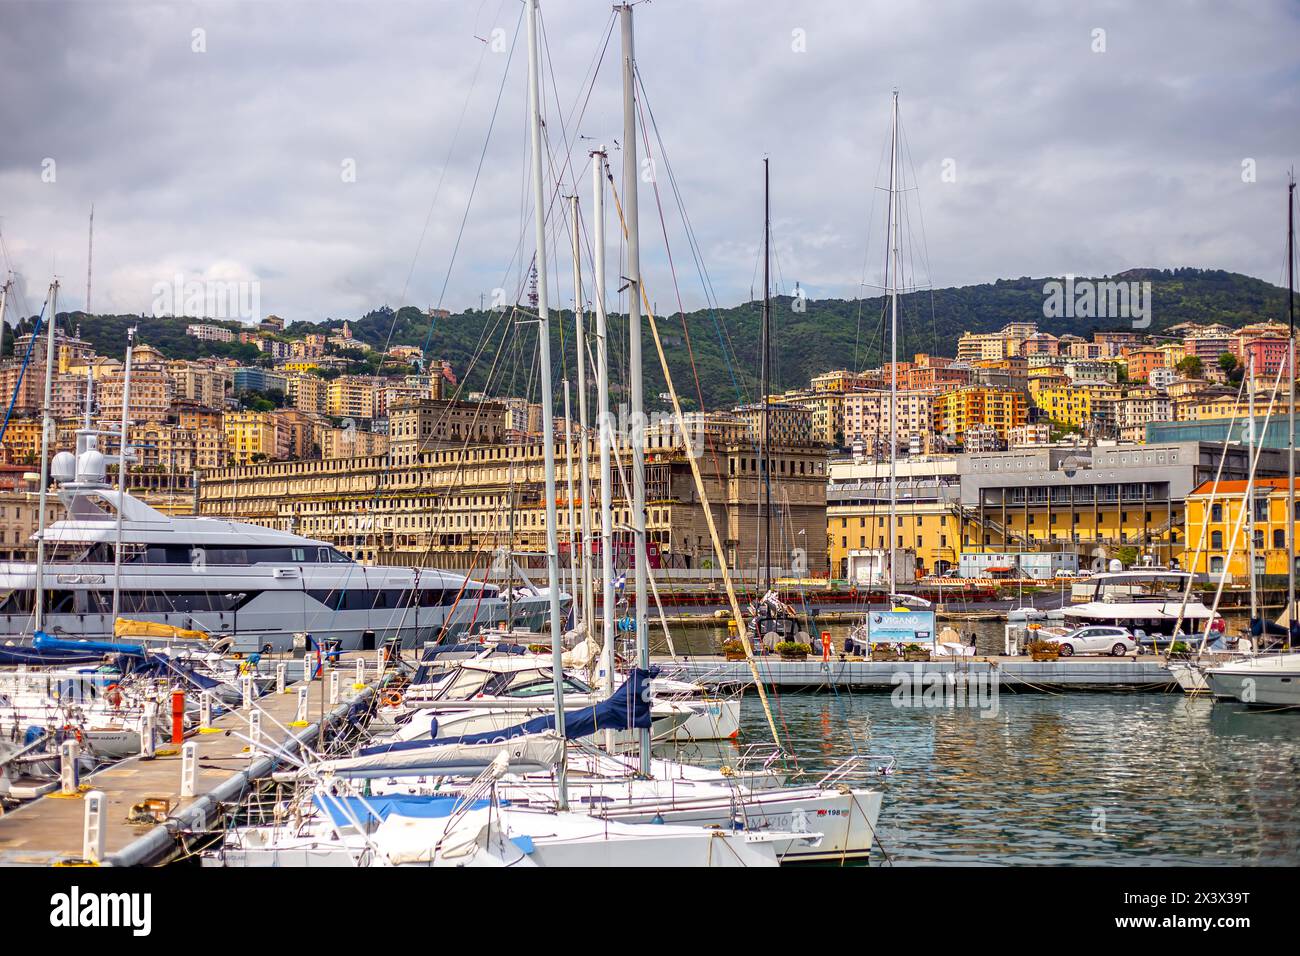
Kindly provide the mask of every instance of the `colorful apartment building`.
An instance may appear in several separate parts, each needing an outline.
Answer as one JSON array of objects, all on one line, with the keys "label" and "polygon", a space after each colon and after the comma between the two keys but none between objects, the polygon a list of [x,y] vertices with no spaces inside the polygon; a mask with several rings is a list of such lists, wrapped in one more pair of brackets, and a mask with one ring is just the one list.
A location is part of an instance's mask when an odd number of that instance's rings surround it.
[{"label": "colorful apartment building", "polygon": [[[1249,579],[1252,538],[1254,545],[1254,570],[1256,575],[1283,578],[1288,574],[1288,529],[1293,536],[1300,527],[1300,509],[1293,511],[1288,522],[1288,478],[1257,478],[1254,483],[1253,508],[1245,516],[1247,481],[1204,481],[1186,500],[1186,538],[1189,550],[1187,562],[1193,572],[1217,575],[1225,572],[1239,582]],[[1200,552],[1192,556],[1197,544],[1204,542]]]},{"label": "colorful apartment building", "polygon": [[932,399],[934,428],[936,432],[960,443],[967,429],[981,425],[991,426],[1000,438],[1005,441],[1009,429],[1026,423],[1028,418],[1028,404],[1024,393],[1015,389],[980,386],[968,386],[937,395]]},{"label": "colorful apartment building", "polygon": [[[868,454],[888,454],[890,430],[890,394],[887,390],[851,393],[844,396],[844,440],[846,446],[854,446],[860,443]],[[893,440],[895,449],[904,449],[917,443],[924,452],[930,450],[933,442],[934,424],[934,393],[929,391],[900,391],[896,393],[893,415]]]}]

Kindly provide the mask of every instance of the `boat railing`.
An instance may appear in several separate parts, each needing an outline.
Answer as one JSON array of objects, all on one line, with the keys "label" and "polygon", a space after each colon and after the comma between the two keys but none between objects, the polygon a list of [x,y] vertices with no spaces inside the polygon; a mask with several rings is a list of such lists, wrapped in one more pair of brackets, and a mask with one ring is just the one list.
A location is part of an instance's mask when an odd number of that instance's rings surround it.
[{"label": "boat railing", "polygon": [[859,754],[847,758],[835,766],[816,782],[816,787],[827,788],[855,783],[861,783],[886,777],[893,773],[896,765],[896,758],[891,755]]},{"label": "boat railing", "polygon": [[745,746],[733,764],[733,769],[739,773],[750,773],[768,771],[786,757],[787,753],[780,747],[771,743],[756,742]]}]

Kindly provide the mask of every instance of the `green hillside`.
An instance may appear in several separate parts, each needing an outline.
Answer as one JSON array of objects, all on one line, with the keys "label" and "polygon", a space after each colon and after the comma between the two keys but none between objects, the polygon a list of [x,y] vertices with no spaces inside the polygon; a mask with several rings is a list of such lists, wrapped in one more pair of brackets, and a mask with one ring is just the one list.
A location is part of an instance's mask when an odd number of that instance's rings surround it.
[{"label": "green hillside", "polygon": [[[467,388],[503,395],[539,395],[534,379],[536,327],[523,317],[512,324],[507,314],[471,309],[433,323],[422,310],[409,306],[396,311],[384,307],[349,321],[354,336],[376,348],[397,344],[427,347],[427,355],[448,360]],[[915,351],[953,356],[961,332],[992,332],[1013,321],[1035,321],[1047,333],[1087,336],[1100,329],[1131,328],[1130,324],[1092,318],[1044,318],[1044,279],[1023,278],[915,293],[901,299],[899,357],[908,359]],[[880,364],[884,298],[808,300],[798,312],[790,296],[781,296],[773,304],[774,390],[804,386],[812,376],[834,368],[868,368]],[[754,395],[761,329],[759,304],[752,302],[721,310],[702,310],[658,319],[678,393],[695,398],[698,390],[707,408],[725,407]],[[1255,278],[1218,270],[1136,270],[1108,278],[1152,282],[1152,334],[1182,322],[1219,322],[1233,326],[1266,319],[1285,320],[1286,291]],[[201,343],[183,333],[190,319],[70,314],[67,318],[105,355],[121,354],[128,325],[139,325],[139,339],[176,358],[226,353],[250,362],[258,357],[252,346]],[[552,345],[557,381],[566,370],[575,377],[572,313],[552,314]],[[621,316],[611,316],[611,372],[616,402],[626,377],[626,324]],[[647,397],[653,406],[665,384],[648,335],[645,344]],[[284,338],[298,338],[310,331],[342,326],[344,319],[330,319],[318,324],[295,322],[286,329]]]}]

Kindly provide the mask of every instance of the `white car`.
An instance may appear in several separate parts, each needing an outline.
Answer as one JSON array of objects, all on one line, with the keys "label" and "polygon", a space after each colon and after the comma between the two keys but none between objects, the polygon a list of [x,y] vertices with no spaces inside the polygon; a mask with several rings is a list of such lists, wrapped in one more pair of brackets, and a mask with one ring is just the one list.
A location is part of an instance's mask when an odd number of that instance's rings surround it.
[{"label": "white car", "polygon": [[1066,635],[1044,637],[1046,641],[1060,645],[1060,655],[1067,657],[1076,654],[1109,654],[1113,656],[1123,656],[1135,651],[1138,645],[1128,629],[1116,626],[1091,625],[1079,628]]}]

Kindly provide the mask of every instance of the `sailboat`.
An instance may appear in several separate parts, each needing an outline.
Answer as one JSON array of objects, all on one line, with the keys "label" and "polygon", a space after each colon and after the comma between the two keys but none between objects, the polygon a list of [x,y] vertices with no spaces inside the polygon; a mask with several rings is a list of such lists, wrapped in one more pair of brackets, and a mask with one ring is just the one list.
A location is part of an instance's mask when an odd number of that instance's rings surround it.
[{"label": "sailboat", "polygon": [[899,197],[902,191],[899,182],[900,147],[898,125],[898,92],[895,88],[891,100],[891,133],[889,175],[888,231],[889,253],[886,269],[886,293],[890,306],[890,339],[891,369],[886,440],[889,450],[889,479],[890,495],[887,527],[888,547],[887,567],[888,583],[887,606],[880,610],[866,609],[863,622],[852,629],[846,645],[849,650],[865,654],[876,644],[886,645],[895,651],[902,646],[918,644],[935,656],[958,656],[972,654],[975,650],[958,642],[940,642],[937,637],[935,612],[929,602],[919,597],[899,593],[897,568],[899,564],[897,477],[898,305],[901,284],[900,225]]},{"label": "sailboat", "polygon": [[770,444],[770,416],[771,318],[770,273],[770,237],[771,233],[769,160],[764,158],[764,224],[763,269],[764,282],[761,331],[760,385],[759,396],[761,404],[759,438],[759,457],[763,487],[761,534],[761,548],[756,550],[756,560],[763,561],[758,576],[761,595],[750,607],[751,641],[755,647],[769,652],[782,642],[806,643],[807,638],[793,609],[780,599],[773,587],[771,546],[772,538],[772,482]]},{"label": "sailboat", "polygon": [[[640,440],[632,441],[632,495],[637,577],[637,656],[620,704],[613,693],[574,713],[556,640],[550,670],[556,701],[548,716],[518,711],[521,722],[439,742],[434,740],[300,768],[294,782],[311,782],[271,825],[227,830],[223,847],[204,861],[220,865],[315,863],[386,865],[548,865],[585,863],[591,865],[766,865],[794,858],[840,860],[869,854],[882,799],[880,790],[853,787],[853,782],[877,771],[857,755],[810,786],[786,789],[777,750],[755,761],[747,752],[730,767],[709,770],[654,758],[649,750],[654,707],[644,689],[655,676],[648,664],[644,514],[645,468]],[[622,25],[624,100],[624,221],[627,240],[626,279],[631,290],[629,367],[634,421],[643,417],[640,353],[642,291],[636,221],[637,158],[631,4],[616,8]],[[615,674],[609,452],[612,439],[602,298],[604,249],[598,191],[596,204],[598,374],[600,399],[604,623],[599,685],[611,690]],[[536,79],[539,63],[536,0],[527,3],[533,158],[539,277],[545,275],[540,116]],[[628,759],[590,745],[602,736],[632,735],[636,749]],[[548,524],[548,571],[554,595],[558,569],[554,514]],[[724,561],[721,568],[735,618],[742,616]],[[716,551],[723,554],[708,505],[704,513]],[[756,689],[776,739],[776,725],[761,686]],[[546,289],[541,285],[538,309],[545,338]],[[666,374],[679,427],[685,427],[670,376]],[[650,320],[662,365],[667,366],[652,314]],[[703,496],[698,463],[691,457],[693,478]],[[542,381],[549,381],[549,355],[543,352]],[[475,778],[472,771],[495,751],[489,765]],[[509,678],[528,668],[500,667]],[[547,442],[549,480],[555,447]],[[554,505],[554,490],[548,481],[548,508]],[[462,675],[476,671],[462,662]]]},{"label": "sailboat", "polygon": [[[1288,180],[1287,259],[1289,346],[1287,369],[1289,382],[1287,507],[1286,511],[1288,576],[1287,605],[1273,632],[1281,632],[1286,638],[1285,651],[1279,655],[1264,654],[1207,668],[1203,675],[1206,686],[1216,699],[1228,699],[1249,705],[1288,708],[1300,707],[1300,654],[1295,651],[1300,642],[1300,623],[1296,619],[1295,467],[1295,363],[1296,357],[1294,301],[1295,273],[1295,179],[1293,171]],[[1252,633],[1261,636],[1269,631],[1255,615],[1252,621]]]}]

